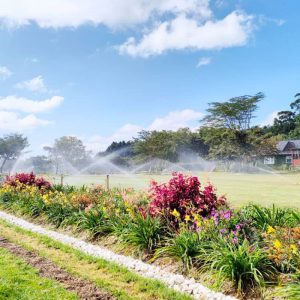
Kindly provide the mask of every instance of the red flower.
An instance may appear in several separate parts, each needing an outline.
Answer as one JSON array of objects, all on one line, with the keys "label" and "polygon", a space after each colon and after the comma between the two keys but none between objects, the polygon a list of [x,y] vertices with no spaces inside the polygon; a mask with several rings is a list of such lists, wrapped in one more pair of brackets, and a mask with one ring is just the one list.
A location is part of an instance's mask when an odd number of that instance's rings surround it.
[{"label": "red flower", "polygon": [[174,222],[177,222],[172,214],[175,208],[179,212],[182,220],[186,214],[192,211],[204,217],[208,215],[220,206],[226,204],[226,200],[224,196],[220,198],[216,196],[214,187],[210,184],[201,190],[201,185],[197,176],[188,176],[178,173],[173,173],[173,176],[168,183],[159,185],[156,181],[152,181],[150,190],[153,201],[150,204],[150,212],[153,216],[164,214],[169,219]]}]

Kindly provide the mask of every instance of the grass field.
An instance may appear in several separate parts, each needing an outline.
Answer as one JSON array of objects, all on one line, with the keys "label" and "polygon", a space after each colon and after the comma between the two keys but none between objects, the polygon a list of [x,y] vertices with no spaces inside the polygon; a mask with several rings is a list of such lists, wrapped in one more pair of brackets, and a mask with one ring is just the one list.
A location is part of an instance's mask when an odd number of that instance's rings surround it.
[{"label": "grass field", "polygon": [[[87,255],[69,246],[64,245],[47,237],[25,230],[1,220],[0,221],[0,228],[1,236],[13,243],[21,246],[28,250],[33,251],[40,256],[48,259],[72,275],[88,280],[96,284],[100,288],[120,300],[136,300],[140,299],[147,300],[191,300],[192,298],[188,295],[179,293],[167,287],[162,283],[152,279],[146,279],[130,271],[125,268],[99,258],[95,258]],[[12,298],[1,298],[0,294],[0,300],[5,299],[23,300],[40,299],[52,300],[53,299],[78,299],[75,297],[71,298],[64,295],[53,298],[49,297],[31,298]],[[9,272],[9,268],[3,266],[4,262],[1,261],[2,257],[0,247],[0,266],[5,269],[0,271],[0,291],[1,293],[1,281],[2,275],[8,282],[7,275],[4,277],[4,273]],[[22,270],[22,266],[16,267],[15,272],[21,274]],[[29,289],[31,288],[31,284],[24,281],[23,285]],[[57,289],[57,293],[68,292],[66,291]],[[19,279],[24,280],[26,274]],[[36,278],[36,285],[40,284]],[[36,289],[36,292],[44,289]]]},{"label": "grass field", "polygon": [[6,250],[0,248],[0,299],[15,300],[37,300],[41,299],[50,300],[62,299],[69,300],[73,300],[80,299],[74,294],[67,291],[56,282],[49,279],[39,277],[36,270],[21,260],[17,258]]},{"label": "grass field", "polygon": [[[219,194],[225,194],[233,207],[239,207],[250,202],[257,203],[268,206],[274,203],[280,206],[293,207],[300,208],[300,174],[246,174],[218,172],[210,173],[196,173],[195,175],[199,176],[201,183],[211,182],[217,189]],[[154,179],[159,182],[165,182],[171,177],[169,175],[134,174],[136,175],[110,175],[110,187],[132,187],[136,189],[148,189],[150,180]],[[65,176],[63,183],[73,185],[89,185],[93,184],[97,185],[101,184],[105,184],[106,175],[80,175],[76,176]],[[61,180],[57,177],[49,176],[49,179],[57,183]]]}]

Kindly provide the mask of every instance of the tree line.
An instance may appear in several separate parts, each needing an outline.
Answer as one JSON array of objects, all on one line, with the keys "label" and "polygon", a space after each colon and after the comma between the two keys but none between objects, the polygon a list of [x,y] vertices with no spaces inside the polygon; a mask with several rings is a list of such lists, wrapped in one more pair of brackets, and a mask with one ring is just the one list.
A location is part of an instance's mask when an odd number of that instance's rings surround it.
[{"label": "tree line", "polygon": [[[187,153],[191,152],[207,159],[254,161],[264,156],[276,154],[276,145],[279,140],[300,138],[300,93],[296,94],[288,109],[279,112],[272,125],[264,126],[253,125],[256,112],[259,108],[259,104],[265,97],[263,93],[258,93],[254,95],[246,95],[232,98],[226,101],[209,103],[205,117],[200,122],[198,130],[192,131],[188,128],[182,128],[176,131],[163,130],[159,131],[142,131],[130,141],[113,142],[106,150],[98,153],[94,156],[77,137],[64,136],[55,140],[53,146],[44,147],[46,154],[28,158],[27,162],[38,172],[43,173],[51,172],[60,173],[67,169],[73,168],[80,170],[98,158],[114,154],[111,159],[118,165],[143,162],[155,158],[176,162],[180,159],[181,153]],[[0,172],[9,171],[12,165],[24,152],[29,145],[27,137],[20,134],[9,134],[0,138]]]}]

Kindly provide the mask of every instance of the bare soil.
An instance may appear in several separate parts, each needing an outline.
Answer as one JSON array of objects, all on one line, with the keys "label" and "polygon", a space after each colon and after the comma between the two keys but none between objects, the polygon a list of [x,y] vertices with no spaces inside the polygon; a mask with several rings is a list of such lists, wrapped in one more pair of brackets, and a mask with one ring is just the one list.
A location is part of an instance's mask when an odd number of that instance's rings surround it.
[{"label": "bare soil", "polygon": [[80,299],[87,300],[112,300],[117,299],[105,291],[101,290],[93,283],[89,281],[72,275],[67,272],[59,267],[49,260],[40,256],[32,251],[29,251],[18,245],[16,245],[1,237],[0,238],[0,247],[6,249],[11,253],[15,255],[33,267],[38,270],[40,276],[54,280],[60,283],[66,289],[77,294]]}]

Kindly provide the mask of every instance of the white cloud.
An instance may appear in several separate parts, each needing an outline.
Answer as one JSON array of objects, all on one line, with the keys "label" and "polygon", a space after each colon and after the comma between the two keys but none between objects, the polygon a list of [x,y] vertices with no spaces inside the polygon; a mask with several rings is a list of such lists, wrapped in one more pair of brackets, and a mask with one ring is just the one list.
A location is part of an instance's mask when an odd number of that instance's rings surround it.
[{"label": "white cloud", "polygon": [[134,137],[137,137],[138,133],[143,130],[176,130],[180,128],[188,127],[192,127],[203,115],[202,113],[189,109],[178,111],[174,111],[169,113],[165,116],[160,118],[156,118],[149,126],[144,127],[134,124],[126,124],[115,131],[112,135],[108,136],[94,136],[83,140],[88,149],[95,152],[104,150],[114,141],[130,140]]},{"label": "white cloud", "polygon": [[52,109],[57,107],[63,102],[64,98],[60,96],[54,96],[49,99],[44,100],[40,101],[36,101],[12,95],[9,96],[0,98],[0,110],[16,111],[20,111],[30,113],[35,113],[48,111]]},{"label": "white cloud", "polygon": [[5,66],[0,66],[0,78],[5,79],[6,79],[12,75],[12,72]]},{"label": "white cloud", "polygon": [[33,128],[37,126],[46,125],[50,123],[49,121],[37,118],[34,114],[30,114],[23,117],[21,117],[18,113],[5,111],[0,111],[0,130],[7,131],[22,131]]},{"label": "white cloud", "polygon": [[215,3],[218,8],[220,8],[224,6],[225,4],[225,0],[216,0],[216,2]]},{"label": "white cloud", "polygon": [[198,69],[199,67],[209,65],[211,63],[212,59],[211,57],[204,57],[200,58],[197,64]]},{"label": "white cloud", "polygon": [[266,119],[260,123],[260,126],[266,126],[273,125],[274,121],[275,117],[276,118],[279,111],[276,111],[272,112],[272,113],[268,115]]},{"label": "white cloud", "polygon": [[258,22],[262,24],[263,25],[269,23],[271,23],[275,24],[279,27],[283,26],[286,22],[287,21],[283,19],[273,18],[267,17],[263,15],[259,15],[261,16],[258,16]]},{"label": "white cloud", "polygon": [[29,58],[30,57],[26,58],[25,58],[24,62],[27,63],[33,63],[34,64],[39,62],[39,59],[35,57]]},{"label": "white cloud", "polygon": [[41,1],[29,0],[0,0],[0,24],[10,27],[24,26],[33,22],[42,28],[49,28],[76,27],[86,24],[95,26],[102,25],[115,29],[124,30],[124,27],[135,27],[137,33],[143,31],[144,35],[139,39],[133,36],[128,38],[126,42],[116,47],[120,53],[143,57],[161,54],[169,50],[181,50],[185,49],[198,50],[219,49],[238,46],[242,46],[246,44],[253,29],[253,17],[242,12],[234,11],[229,14],[223,19],[216,19],[210,6],[211,0],[103,0],[45,0]]},{"label": "white cloud", "polygon": [[199,23],[196,18],[190,18],[183,14],[179,15],[175,18],[158,24],[153,30],[145,34],[139,42],[134,37],[130,37],[126,42],[119,47],[120,54],[127,54],[134,56],[148,57],[154,55],[158,55],[170,50],[181,50],[185,49],[196,50],[202,50],[219,49],[237,46],[242,46],[246,44],[250,36],[253,29],[252,23],[253,17],[241,12],[234,11],[221,20],[209,20],[204,23]]},{"label": "white cloud", "polygon": [[40,74],[39,76],[33,78],[29,80],[21,82],[15,85],[16,88],[29,90],[30,91],[46,91],[47,89],[44,82],[43,78]]},{"label": "white cloud", "polygon": [[104,150],[114,141],[118,142],[123,140],[127,141],[132,139],[132,138],[137,136],[138,132],[140,132],[143,128],[137,125],[131,124],[128,123],[123,126],[115,131],[111,136],[98,136],[100,135],[93,136],[85,140],[85,144],[87,148],[88,149],[92,151],[96,152]]},{"label": "white cloud", "polygon": [[111,27],[118,27],[134,25],[146,22],[154,16],[160,16],[166,14],[173,14],[184,13],[196,15],[200,17],[208,17],[212,14],[209,5],[209,0],[125,0],[75,0],[45,0],[41,1],[31,0],[0,0],[0,18],[3,24],[11,27],[27,25],[31,22],[35,22],[41,27],[77,27],[84,24],[90,24],[97,25],[102,24]]},{"label": "white cloud", "polygon": [[191,121],[196,121],[200,119],[203,115],[201,112],[198,112],[190,109],[187,109],[179,111],[174,111],[169,113],[165,116],[160,118],[156,118],[150,125],[148,128],[150,130],[178,130],[179,128],[188,127]]}]

